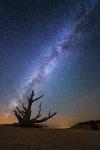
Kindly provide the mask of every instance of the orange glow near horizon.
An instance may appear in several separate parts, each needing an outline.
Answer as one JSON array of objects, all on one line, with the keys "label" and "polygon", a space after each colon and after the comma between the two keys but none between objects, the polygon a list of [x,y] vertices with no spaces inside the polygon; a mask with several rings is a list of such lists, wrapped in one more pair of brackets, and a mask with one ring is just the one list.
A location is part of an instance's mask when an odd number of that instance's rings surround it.
[{"label": "orange glow near horizon", "polygon": [[[55,120],[57,121],[51,121],[52,123],[48,123],[49,127],[54,128],[61,128],[59,129],[69,128],[70,127],[69,124],[68,126],[66,122],[62,120],[63,121],[59,121]],[[1,126],[3,124],[11,124],[16,122],[16,119],[14,118],[0,118],[0,122]],[[49,121],[49,122],[50,122],[50,121]]]},{"label": "orange glow near horizon", "polygon": [[15,122],[16,120],[9,118],[5,118],[7,119],[3,118],[5,119],[1,118],[0,120],[0,124],[11,124]]},{"label": "orange glow near horizon", "polygon": [[[73,121],[72,117],[70,120],[70,118],[66,118],[66,117],[64,114],[63,116],[59,114],[60,115],[58,115],[55,117],[47,121],[46,123],[48,126],[48,127],[52,128],[56,128],[60,129],[69,128],[72,126],[73,122],[72,119]],[[7,109],[6,109],[4,113],[3,111],[0,115],[0,124],[11,124],[17,122],[17,120],[12,111],[13,110]]]},{"label": "orange glow near horizon", "polygon": [[12,115],[12,111],[11,111],[8,109],[6,109],[4,113],[3,111],[0,115],[0,124],[11,124],[15,122],[16,122],[16,120],[15,116]]}]

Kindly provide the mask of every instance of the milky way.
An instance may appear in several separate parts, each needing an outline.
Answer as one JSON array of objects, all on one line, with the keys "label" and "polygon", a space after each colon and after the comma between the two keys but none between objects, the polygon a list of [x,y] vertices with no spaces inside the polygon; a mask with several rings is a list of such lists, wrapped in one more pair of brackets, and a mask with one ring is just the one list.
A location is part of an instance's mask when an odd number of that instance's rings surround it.
[{"label": "milky way", "polygon": [[[30,80],[26,81],[25,86],[24,85],[22,91],[24,91],[24,93],[28,90],[33,89],[31,88],[35,88],[38,89],[40,84],[46,79],[46,75],[47,77],[56,66],[58,61],[59,61],[59,57],[63,57],[61,56],[68,50],[69,50],[73,49],[74,45],[79,39],[80,38],[82,38],[81,31],[80,29],[82,24],[85,22],[86,17],[90,16],[89,15],[93,10],[95,8],[96,0],[95,1],[91,1],[90,6],[87,6],[88,8],[85,7],[84,2],[83,5],[80,7],[83,7],[82,14],[81,13],[81,12],[78,13],[76,17],[77,18],[73,23],[72,21],[72,25],[70,29],[66,31],[65,31],[64,37],[60,37],[62,38],[60,42],[58,41],[55,46],[56,47],[51,47],[49,51],[50,51],[48,55],[50,56],[45,56],[43,60],[43,64],[39,64],[39,66],[37,66],[37,68],[29,79]],[[69,34],[67,33],[66,32],[69,32]],[[66,59],[66,55],[65,58],[63,59]],[[75,11],[74,9],[73,12]],[[78,17],[79,15],[79,19]]]}]

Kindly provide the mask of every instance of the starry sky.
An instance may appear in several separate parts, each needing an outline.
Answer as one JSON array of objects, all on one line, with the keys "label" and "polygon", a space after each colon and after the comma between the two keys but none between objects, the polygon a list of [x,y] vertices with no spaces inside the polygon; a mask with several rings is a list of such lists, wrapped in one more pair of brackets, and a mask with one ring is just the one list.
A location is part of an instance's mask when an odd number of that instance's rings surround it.
[{"label": "starry sky", "polygon": [[[50,121],[48,123],[52,126],[63,128],[68,127],[79,121],[83,121],[93,119],[100,119],[100,97],[99,93],[100,85],[99,79],[100,73],[99,53],[100,45],[100,27],[100,1],[98,0],[30,0],[0,0],[0,123],[7,123],[15,121],[15,119],[12,112],[15,106],[16,106],[20,103],[20,99],[24,100],[30,93],[32,89],[35,89],[37,95],[44,94],[44,98],[42,99],[43,105],[43,110],[44,114],[47,113],[49,108],[58,112],[57,116]],[[33,113],[39,106],[35,104],[33,108]]]}]

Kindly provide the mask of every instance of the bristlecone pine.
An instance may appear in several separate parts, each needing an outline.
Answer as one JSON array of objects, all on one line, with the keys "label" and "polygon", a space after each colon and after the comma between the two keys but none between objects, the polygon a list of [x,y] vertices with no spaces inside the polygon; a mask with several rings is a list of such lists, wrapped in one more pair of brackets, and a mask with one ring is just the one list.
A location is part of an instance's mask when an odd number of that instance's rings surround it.
[{"label": "bristlecone pine", "polygon": [[42,127],[45,125],[41,124],[42,123],[48,120],[57,114],[57,112],[51,113],[49,109],[49,111],[48,115],[46,117],[42,117],[41,110],[41,104],[40,102],[39,109],[39,110],[37,114],[34,118],[31,118],[31,111],[32,113],[31,108],[33,103],[38,100],[42,98],[44,96],[42,95],[36,98],[34,98],[35,95],[34,90],[33,90],[30,96],[30,98],[29,96],[27,100],[28,102],[28,106],[26,107],[23,102],[22,105],[22,109],[24,110],[21,110],[17,107],[16,106],[16,110],[14,110],[15,115],[18,121],[19,122],[15,125],[20,126],[24,127],[23,126],[29,127],[27,126],[38,127]]}]

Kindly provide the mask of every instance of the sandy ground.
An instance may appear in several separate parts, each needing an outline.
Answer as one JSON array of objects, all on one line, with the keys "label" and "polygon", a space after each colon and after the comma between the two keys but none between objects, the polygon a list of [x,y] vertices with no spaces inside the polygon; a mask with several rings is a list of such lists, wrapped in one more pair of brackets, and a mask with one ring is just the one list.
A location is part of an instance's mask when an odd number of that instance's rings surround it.
[{"label": "sandy ground", "polygon": [[89,131],[73,130],[59,129],[61,130],[53,129],[39,129],[25,128],[7,127],[2,127],[1,125],[0,130],[0,150],[100,150],[100,131]]}]

